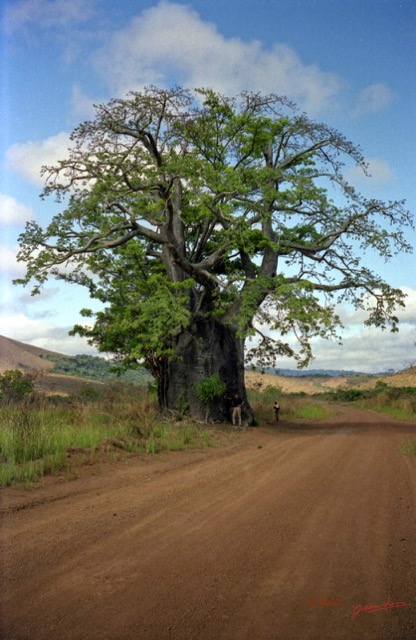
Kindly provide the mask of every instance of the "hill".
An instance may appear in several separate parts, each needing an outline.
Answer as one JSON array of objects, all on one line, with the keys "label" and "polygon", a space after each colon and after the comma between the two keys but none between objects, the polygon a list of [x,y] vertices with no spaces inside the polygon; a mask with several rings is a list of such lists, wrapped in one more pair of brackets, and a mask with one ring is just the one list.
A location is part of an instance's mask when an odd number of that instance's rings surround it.
[{"label": "hill", "polygon": [[69,356],[14,340],[0,335],[0,374],[7,370],[17,369],[25,373],[36,375],[35,386],[46,393],[55,393],[70,394],[77,393],[87,382],[97,385],[114,382],[120,380],[134,384],[146,384],[150,379],[149,374],[143,369],[134,370],[123,373],[119,378],[111,369],[112,363],[101,357],[85,355]]},{"label": "hill", "polygon": [[280,390],[284,393],[306,393],[310,395],[334,390],[340,388],[373,389],[379,380],[391,386],[396,387],[416,387],[416,368],[412,368],[401,372],[393,374],[360,374],[341,376],[328,377],[319,375],[298,377],[278,375],[249,371],[245,371],[245,377],[247,388],[265,389],[268,387],[275,387],[277,391]]},{"label": "hill", "polygon": [[[87,382],[99,385],[103,383],[118,380],[117,376],[109,371],[110,365],[104,358],[83,355],[77,356],[69,356],[14,340],[0,335],[0,373],[13,369],[18,369],[26,373],[39,373],[36,385],[46,393],[61,393],[68,394],[75,393]],[[379,380],[386,382],[389,386],[404,387],[408,386],[416,387],[416,367],[394,374],[361,374],[347,371],[341,376],[339,371],[330,376],[319,371],[315,375],[299,376],[275,374],[245,371],[246,384],[248,388],[264,389],[268,387],[275,387],[285,393],[297,393],[301,392],[309,394],[322,393],[340,388],[355,388],[364,389],[373,388]],[[136,384],[146,384],[151,378],[144,369],[126,373],[121,379]]]},{"label": "hill", "polygon": [[31,345],[8,338],[4,336],[0,336],[0,373],[9,370],[18,369],[26,373],[37,373],[50,371],[54,367],[54,363],[48,359],[59,356],[67,357],[52,351]]},{"label": "hill", "polygon": [[287,377],[308,377],[312,376],[317,377],[346,377],[359,375],[363,375],[363,372],[352,370],[326,369],[296,369],[268,368],[264,370],[267,373],[279,375]]}]

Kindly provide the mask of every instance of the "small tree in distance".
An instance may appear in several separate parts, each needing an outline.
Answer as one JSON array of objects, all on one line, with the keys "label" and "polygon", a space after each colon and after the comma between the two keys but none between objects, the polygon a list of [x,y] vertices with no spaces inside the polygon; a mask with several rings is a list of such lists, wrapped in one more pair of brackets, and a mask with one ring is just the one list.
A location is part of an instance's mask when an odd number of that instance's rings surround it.
[{"label": "small tree in distance", "polygon": [[[245,354],[264,366],[274,364],[279,355],[293,356],[301,366],[311,361],[311,338],[336,336],[340,322],[333,309],[337,300],[346,300],[368,311],[367,324],[397,330],[396,308],[404,305],[404,293],[391,287],[360,261],[371,250],[387,259],[397,252],[410,250],[402,229],[413,222],[403,203],[364,199],[343,177],[343,162],[349,158],[366,170],[361,152],[334,129],[298,113],[294,106],[279,96],[244,92],[233,99],[210,90],[162,89],[152,87],[96,107],[96,119],[80,124],[73,133],[69,158],[44,169],[46,181],[44,196],[55,195],[64,208],[45,229],[31,221],[20,239],[19,260],[27,262],[27,275],[17,283],[36,279],[35,294],[50,275],[88,287],[91,296],[105,304],[89,327],[76,326],[73,331],[85,336],[103,352],[114,352],[127,368],[143,363],[157,379],[160,407],[174,409],[179,400],[188,402],[191,414],[202,418],[205,409],[195,390],[195,384],[217,373],[229,392],[237,392],[245,401],[244,364],[246,340],[259,336]],[[220,399],[213,409],[215,420],[226,416],[226,402]],[[294,331],[300,347],[295,351],[284,338]],[[92,311],[83,310],[85,317],[93,317]]]},{"label": "small tree in distance", "polygon": [[20,401],[34,392],[34,384],[33,375],[25,374],[21,371],[16,369],[17,370],[8,370],[0,374],[0,399],[8,403]]}]

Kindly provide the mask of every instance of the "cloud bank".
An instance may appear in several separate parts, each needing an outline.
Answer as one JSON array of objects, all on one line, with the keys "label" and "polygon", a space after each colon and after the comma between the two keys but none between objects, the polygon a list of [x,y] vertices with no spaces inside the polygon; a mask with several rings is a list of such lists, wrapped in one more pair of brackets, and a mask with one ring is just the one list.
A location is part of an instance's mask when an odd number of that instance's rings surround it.
[{"label": "cloud bank", "polygon": [[[408,287],[400,287],[407,294],[406,309],[396,311],[400,321],[398,333],[392,333],[388,330],[383,331],[379,329],[364,326],[367,315],[363,310],[355,310],[352,306],[341,305],[337,308],[337,312],[340,316],[345,329],[342,333],[342,346],[335,341],[317,338],[312,340],[312,346],[315,357],[310,366],[316,368],[353,370],[370,373],[375,373],[393,369],[397,371],[408,367],[416,362],[416,290]],[[281,367],[295,368],[294,360],[283,358],[276,366]],[[296,343],[293,339],[290,345],[296,348]]]},{"label": "cloud bank", "polygon": [[18,0],[6,6],[3,16],[3,26],[8,34],[15,34],[29,26],[35,26],[43,29],[56,28],[63,28],[86,22],[91,19],[95,11],[96,0]]},{"label": "cloud bank", "polygon": [[122,95],[130,90],[139,89],[148,84],[172,86],[172,78],[180,84],[192,87],[211,87],[228,94],[235,94],[244,89],[278,93],[290,97],[312,114],[334,105],[343,87],[343,80],[335,74],[322,71],[317,65],[304,63],[294,49],[284,44],[277,44],[268,50],[258,41],[245,42],[237,38],[226,38],[220,34],[215,25],[203,21],[195,11],[184,5],[162,2],[156,6],[142,12],[140,16],[133,18],[127,27],[114,33],[107,44],[95,57],[95,67],[107,83],[112,95]]}]

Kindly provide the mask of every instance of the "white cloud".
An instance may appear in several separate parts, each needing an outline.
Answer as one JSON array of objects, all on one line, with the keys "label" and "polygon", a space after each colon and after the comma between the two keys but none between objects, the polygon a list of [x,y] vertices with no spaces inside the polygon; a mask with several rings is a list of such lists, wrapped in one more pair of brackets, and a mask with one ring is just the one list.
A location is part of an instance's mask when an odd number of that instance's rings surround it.
[{"label": "white cloud", "polygon": [[384,110],[392,104],[396,98],[395,93],[386,85],[382,83],[375,83],[364,88],[357,97],[356,105],[354,111],[354,115],[359,116],[373,114]]},{"label": "white cloud", "polygon": [[71,327],[58,327],[50,323],[46,323],[40,320],[34,319],[22,313],[10,315],[4,315],[0,316],[0,335],[53,351],[69,355],[75,355],[81,353],[87,353],[93,355],[98,355],[96,349],[87,344],[86,339],[76,336],[69,336],[68,333]]},{"label": "white cloud", "polygon": [[[360,309],[357,310],[351,305],[342,304],[337,307],[336,311],[340,317],[345,328],[350,333],[355,334],[363,328],[364,323],[369,314]],[[395,314],[399,319],[399,327],[404,326],[416,326],[416,290],[405,286],[398,286],[406,294],[404,309],[398,308]],[[380,335],[379,330],[372,329],[378,335]]]},{"label": "white cloud", "polygon": [[343,83],[337,75],[322,71],[317,65],[305,65],[295,51],[285,44],[277,44],[268,51],[257,41],[245,42],[236,38],[226,38],[219,33],[215,25],[203,22],[196,12],[184,5],[162,2],[156,6],[144,11],[139,17],[132,19],[128,27],[115,33],[96,58],[96,64],[113,95],[121,95],[130,90],[139,89],[148,84],[165,85],[173,80],[189,87],[211,87],[229,94],[234,94],[244,89],[285,94],[311,113],[333,105],[341,91]]},{"label": "white cloud", "polygon": [[[57,287],[53,288],[43,288],[41,296],[32,296],[27,286],[22,295],[18,295],[18,292],[22,287],[13,286],[11,281],[0,280],[0,281],[0,315],[4,314],[9,315],[22,313],[23,311],[30,310],[30,317],[33,319],[42,319],[55,317],[57,315],[56,304],[56,299],[59,294],[59,290]],[[45,309],[45,303],[50,306]]]},{"label": "white cloud", "polygon": [[366,158],[365,161],[368,165],[367,176],[360,166],[355,165],[347,168],[344,173],[346,180],[355,187],[361,189],[374,187],[378,189],[381,185],[390,183],[396,178],[395,173],[386,160],[378,158]]},{"label": "white cloud", "polygon": [[399,333],[381,332],[380,330],[364,328],[356,335],[344,337],[342,346],[328,342],[324,345],[321,340],[314,345],[314,353],[316,357],[311,366],[315,368],[323,368],[353,370],[371,373],[392,369],[396,371],[404,369],[416,360],[416,349],[414,345],[416,338],[415,327],[403,326]]},{"label": "white cloud", "polygon": [[399,318],[402,323],[407,323],[411,324],[416,325],[416,289],[412,289],[408,287],[404,286],[400,287],[407,296],[407,297],[405,302],[406,306],[405,310],[399,312]]},{"label": "white cloud", "polygon": [[6,7],[3,16],[3,22],[6,33],[13,34],[31,25],[35,25],[38,28],[64,28],[73,25],[85,22],[91,18],[94,13],[94,8],[96,4],[96,0],[19,0],[11,3]]},{"label": "white cloud", "polygon": [[19,225],[23,224],[27,221],[34,218],[33,209],[17,201],[12,197],[0,193],[0,225]]},{"label": "white cloud", "polygon": [[[383,331],[361,325],[347,328],[342,337],[342,344],[338,344],[335,340],[313,339],[312,344],[314,358],[309,367],[315,369],[351,370],[369,373],[376,373],[392,369],[396,371],[405,369],[416,361],[416,324],[402,323],[398,333],[392,333],[387,330]],[[280,368],[296,368],[296,361],[286,358],[281,358],[275,365]],[[297,345],[291,341],[291,345],[296,349]]]},{"label": "white cloud", "polygon": [[68,157],[68,148],[70,145],[69,134],[63,132],[42,141],[35,142],[31,141],[26,143],[14,144],[6,151],[6,161],[10,168],[27,180],[37,186],[44,186],[45,182],[45,178],[41,176],[41,168],[45,165],[55,165],[57,161]]},{"label": "white cloud", "polygon": [[5,245],[0,245],[0,275],[4,276],[10,279],[23,276],[25,274],[26,270],[25,264],[17,261],[16,257],[18,248],[11,248]]},{"label": "white cloud", "polygon": [[[400,288],[407,294],[405,310],[397,310],[396,314],[399,319],[399,332],[393,333],[387,329],[383,331],[374,327],[368,327],[363,325],[369,314],[362,310],[356,310],[350,305],[343,304],[338,306],[336,310],[342,321],[344,328],[341,332],[342,344],[338,344],[337,340],[317,338],[312,339],[311,344],[314,358],[309,367],[313,369],[353,370],[371,373],[375,373],[391,369],[400,370],[406,368],[416,361],[416,290],[404,286]],[[296,368],[296,360],[281,357],[275,365],[279,368]],[[299,345],[294,336],[289,335],[284,338],[295,351],[299,351]],[[275,337],[279,337],[276,332]]]},{"label": "white cloud", "polygon": [[392,181],[395,177],[394,172],[388,163],[388,162],[382,159],[370,158],[368,161],[368,171],[370,176],[373,181],[380,183],[384,183]]},{"label": "white cloud", "polygon": [[367,316],[365,312],[344,306],[338,309],[345,328],[341,347],[335,343],[321,340],[314,341],[314,352],[316,359],[312,365],[327,368],[352,369],[368,372],[375,372],[390,369],[399,370],[405,368],[416,360],[416,290],[408,287],[400,287],[407,294],[406,303],[406,308],[397,310],[397,315],[399,319],[399,332],[395,333],[385,330],[364,326],[364,322]]}]

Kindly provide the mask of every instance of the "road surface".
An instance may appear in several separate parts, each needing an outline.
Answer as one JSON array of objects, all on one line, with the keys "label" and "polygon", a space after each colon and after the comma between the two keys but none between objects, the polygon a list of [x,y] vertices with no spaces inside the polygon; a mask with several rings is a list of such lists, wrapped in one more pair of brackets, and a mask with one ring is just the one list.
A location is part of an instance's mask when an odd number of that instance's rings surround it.
[{"label": "road surface", "polygon": [[51,479],[38,489],[9,488],[1,491],[1,555],[0,638],[10,640],[416,640],[416,459],[402,455],[401,447],[405,438],[416,437],[416,425],[342,406],[334,419],[316,424],[267,426],[248,430],[222,448],[137,459],[85,469],[73,482]]}]

